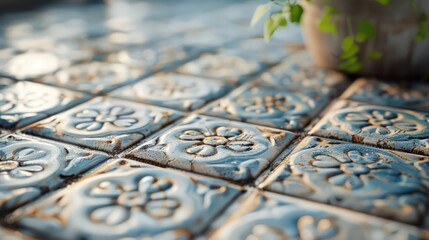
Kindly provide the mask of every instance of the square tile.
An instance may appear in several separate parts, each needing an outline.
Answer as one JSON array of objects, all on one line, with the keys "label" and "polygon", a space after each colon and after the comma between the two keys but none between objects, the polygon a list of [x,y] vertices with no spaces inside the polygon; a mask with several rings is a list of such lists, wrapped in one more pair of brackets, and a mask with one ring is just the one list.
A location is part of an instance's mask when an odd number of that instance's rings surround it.
[{"label": "square tile", "polygon": [[205,229],[210,222],[232,199],[238,195],[241,189],[222,181],[149,166],[130,160],[121,159],[112,161],[70,186],[15,212],[12,216],[12,222],[16,222],[19,227],[31,229],[38,233],[46,239],[126,239],[188,239]]},{"label": "square tile", "polygon": [[378,81],[374,79],[359,79],[343,94],[342,98],[374,104],[409,109],[429,112],[429,84],[416,84],[408,86],[400,85],[394,83]]},{"label": "square tile", "polygon": [[246,81],[250,79],[252,75],[254,75],[263,70],[263,66],[256,61],[247,59],[237,56],[222,54],[203,54],[197,59],[187,63],[176,70],[181,73],[200,76],[209,78],[220,79],[231,81],[235,83],[241,83]]},{"label": "square tile", "polygon": [[296,135],[285,131],[214,118],[195,115],[192,115],[179,124],[147,141],[137,148],[129,153],[128,156],[159,164],[182,169],[234,181],[245,181],[257,177]]},{"label": "square tile", "polygon": [[34,124],[23,130],[27,133],[75,144],[91,148],[115,153],[121,151],[171,122],[179,118],[180,114],[170,110],[147,106],[137,103],[116,99],[112,99],[99,97],[66,112],[62,113],[40,122]]},{"label": "square tile", "polygon": [[89,99],[89,96],[76,92],[65,90],[30,82],[20,82],[8,86],[0,90],[0,127],[11,129],[12,128],[19,128],[36,121],[56,113],[62,111]]},{"label": "square tile", "polygon": [[8,211],[28,202],[33,199],[48,191],[58,188],[63,182],[68,181],[70,177],[75,176],[94,166],[107,158],[105,154],[95,152],[91,152],[73,147],[50,142],[32,140],[27,138],[14,135],[8,135],[0,138],[0,212]]},{"label": "square tile", "polygon": [[328,104],[329,96],[321,94],[315,91],[303,93],[258,87],[252,87],[245,86],[236,90],[230,95],[208,106],[204,110],[205,114],[253,123],[262,125],[290,130],[302,130],[310,120],[317,115],[320,110]]},{"label": "square tile", "polygon": [[272,42],[268,43],[262,38],[253,38],[249,39],[244,39],[222,47],[219,50],[219,52],[229,55],[238,56],[242,57],[246,59],[250,59],[266,64],[273,64],[277,63],[291,54],[291,49],[286,48],[284,44]]},{"label": "square tile", "polygon": [[383,239],[390,240],[419,239],[424,236],[422,232],[416,228],[406,225],[367,216],[349,211],[336,209],[332,207],[268,193],[254,191],[241,201],[237,203],[238,208],[227,220],[224,225],[215,231],[209,237],[210,240],[232,239],[238,240],[261,239],[333,239],[338,240],[342,239],[359,240]]},{"label": "square tile", "polygon": [[113,96],[116,96],[142,102],[152,104],[184,111],[191,111],[199,108],[208,102],[227,94],[232,88],[231,84],[221,82],[221,81],[186,75],[171,73],[165,74],[158,74],[143,80],[129,87],[124,88],[115,92]]},{"label": "square tile", "polygon": [[122,86],[148,74],[150,74],[143,69],[133,69],[119,63],[95,62],[85,62],[87,63],[82,63],[68,67],[49,75],[36,79],[37,82],[39,82],[52,85],[89,93],[96,94],[107,92],[116,88]]},{"label": "square tile", "polygon": [[309,134],[373,145],[383,148],[390,148],[429,155],[429,114],[422,113],[414,111],[372,105],[350,101],[339,101],[333,105],[331,109],[324,117],[310,132]]},{"label": "square tile", "polygon": [[42,76],[53,72],[57,70],[61,67],[60,61],[58,57],[51,53],[42,51],[29,51],[21,53],[16,52],[2,64],[0,62],[0,75],[10,77],[16,79],[25,80],[34,78]]},{"label": "square tile", "polygon": [[338,95],[348,84],[347,77],[338,72],[319,68],[314,66],[311,58],[307,52],[299,52],[291,55],[272,68],[262,74],[256,83],[261,86],[270,87],[278,89],[283,89],[300,91],[305,90],[311,90],[316,91],[333,96]]},{"label": "square tile", "polygon": [[427,197],[429,193],[429,157],[388,150],[383,150],[371,147],[314,137],[306,137],[286,159],[268,178],[263,185],[266,189],[281,193],[288,194],[364,212],[382,217],[389,218],[411,224],[418,224],[422,222],[428,210],[429,199]]}]

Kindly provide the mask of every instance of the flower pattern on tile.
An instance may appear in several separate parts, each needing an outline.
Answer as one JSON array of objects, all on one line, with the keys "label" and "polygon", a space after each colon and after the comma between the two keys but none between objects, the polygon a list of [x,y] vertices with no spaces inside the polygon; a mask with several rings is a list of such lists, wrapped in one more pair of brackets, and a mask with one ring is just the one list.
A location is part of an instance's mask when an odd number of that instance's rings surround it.
[{"label": "flower pattern on tile", "polygon": [[134,112],[134,110],[130,108],[122,106],[114,106],[104,111],[103,110],[91,109],[85,109],[75,114],[75,117],[81,120],[80,122],[76,124],[75,128],[79,130],[93,131],[97,131],[102,129],[106,125],[113,125],[120,128],[125,128],[130,127],[137,123],[138,119],[131,117]]},{"label": "flower pattern on tile", "polygon": [[427,200],[424,196],[429,193],[425,171],[420,170],[418,166],[428,160],[424,157],[378,149],[370,147],[315,138],[311,137],[304,140],[288,158],[286,162],[268,178],[264,184],[268,189],[279,192],[298,196],[329,203],[361,211],[410,223],[417,223],[423,214]]},{"label": "flower pattern on tile", "polygon": [[429,114],[422,113],[414,111],[385,107],[350,101],[338,101],[315,127],[308,133],[315,135],[344,140],[374,145],[378,147],[389,148],[416,153],[429,154]]},{"label": "flower pattern on tile", "polygon": [[43,92],[39,91],[37,92],[26,92],[18,93],[12,92],[0,93],[0,110],[2,113],[6,113],[14,111],[16,109],[35,109],[41,111],[54,107],[57,103],[53,100],[59,97],[57,94],[49,92]]},{"label": "flower pattern on tile", "polygon": [[259,124],[291,130],[297,130],[302,129],[312,116],[315,116],[321,108],[327,104],[327,97],[322,94],[318,94],[309,92],[305,94],[300,93],[257,87],[245,87],[232,93],[232,95],[217,102],[207,107],[206,112],[211,115],[224,117]]},{"label": "flower pattern on tile", "polygon": [[190,146],[185,149],[186,152],[193,155],[202,156],[200,157],[212,156],[218,153],[218,148],[226,149],[232,152],[242,152],[251,151],[254,147],[255,143],[245,139],[251,139],[254,137],[251,135],[243,136],[243,130],[238,128],[223,127],[219,127],[214,129],[213,133],[209,132],[205,132],[193,130],[188,130],[184,131],[182,135],[179,136],[179,140],[196,142],[195,144]]},{"label": "flower pattern on tile", "polygon": [[138,208],[150,217],[159,220],[174,216],[174,211],[180,206],[180,202],[172,197],[167,196],[165,192],[171,188],[172,188],[173,184],[171,180],[164,178],[159,179],[152,176],[143,176],[138,182],[137,186],[134,186],[134,189],[125,189],[124,187],[109,181],[102,182],[96,187],[92,189],[89,195],[95,198],[102,198],[115,199],[111,205],[97,208],[90,213],[90,218],[94,220],[95,222],[110,225],[115,225],[123,223],[130,219],[133,208]]}]

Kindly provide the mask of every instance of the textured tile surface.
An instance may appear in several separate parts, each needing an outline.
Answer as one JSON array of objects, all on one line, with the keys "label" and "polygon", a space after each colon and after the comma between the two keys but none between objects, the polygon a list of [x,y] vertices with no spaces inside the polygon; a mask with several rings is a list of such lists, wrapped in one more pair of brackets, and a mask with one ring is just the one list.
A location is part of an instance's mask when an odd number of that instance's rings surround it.
[{"label": "textured tile surface", "polygon": [[240,83],[249,80],[250,75],[257,73],[263,69],[262,65],[253,60],[248,59],[237,56],[222,54],[204,54],[198,58],[178,68],[178,72],[186,74],[195,75],[211,78],[228,80],[236,83]]},{"label": "textured tile surface", "polygon": [[277,65],[262,74],[257,83],[258,85],[280,89],[296,90],[300,91],[305,90],[311,90],[330,95],[337,95],[341,89],[343,89],[348,83],[348,82],[345,76],[337,72],[317,68],[312,65],[311,59],[307,52],[299,52],[291,55]]},{"label": "textured tile surface", "polygon": [[194,110],[202,106],[207,102],[220,97],[232,90],[232,86],[227,83],[223,83],[218,80],[212,80],[205,78],[184,75],[172,73],[166,74],[159,74],[139,82],[129,87],[119,90],[120,91],[113,95],[116,96],[142,102],[180,110],[185,111],[189,111]]},{"label": "textured tile surface", "polygon": [[88,96],[80,93],[55,88],[39,84],[28,82],[18,82],[18,83],[11,85],[0,90],[0,127],[9,128],[18,128],[56,113],[64,110],[82,102],[88,99]]},{"label": "textured tile surface", "polygon": [[95,94],[109,91],[137,79],[137,78],[146,74],[145,70],[143,68],[139,69],[135,69],[127,68],[125,65],[117,63],[95,62],[88,63],[82,63],[65,68],[53,74],[37,79],[36,81],[52,85]]},{"label": "textured tile surface", "polygon": [[120,151],[150,134],[179,117],[178,113],[169,110],[146,106],[141,104],[117,99],[112,99],[99,97],[78,107],[35,124],[25,129],[26,133],[37,135],[88,147],[105,151],[112,152]]},{"label": "textured tile surface", "polygon": [[328,102],[328,96],[315,91],[303,93],[258,87],[248,87],[246,86],[233,92],[231,95],[216,102],[207,107],[204,112],[210,115],[228,118],[263,125],[290,130],[301,130]]},{"label": "textured tile surface", "polygon": [[413,224],[420,224],[427,213],[429,186],[429,158],[422,156],[381,149],[320,138],[310,137],[302,141],[286,160],[268,178],[263,185],[269,190],[319,201],[364,212]]},{"label": "textured tile surface", "polygon": [[174,171],[151,167],[146,167],[139,163],[129,160],[117,160],[112,162],[64,190],[56,193],[18,212],[14,219],[20,226],[32,229],[48,238],[71,239],[116,239],[120,238],[153,239],[188,239],[193,235],[202,231],[215,215],[239,193],[240,189],[229,185],[222,181],[189,175]]},{"label": "textured tile surface", "polygon": [[429,155],[429,115],[424,113],[393,108],[372,105],[349,101],[339,101],[333,107],[315,127],[310,132],[310,134],[374,145],[384,148],[390,148]]},{"label": "textured tile surface", "polygon": [[417,229],[407,226],[351,213],[347,211],[332,211],[333,209],[320,206],[313,203],[303,202],[296,199],[286,198],[277,195],[266,193],[258,193],[256,191],[240,202],[241,207],[227,220],[225,224],[211,235],[209,239],[213,240],[230,239],[244,240],[255,239],[309,239],[339,239],[361,240],[384,239],[388,240],[393,239],[397,240],[406,239],[419,239],[422,235]]},{"label": "textured tile surface", "polygon": [[172,167],[175,167],[208,175],[236,181],[240,181],[249,180],[256,177],[260,172],[266,168],[273,159],[292,139],[294,135],[288,132],[215,118],[194,115],[189,117],[180,124],[148,141],[131,152],[129,156]]},{"label": "textured tile surface", "polygon": [[344,93],[343,97],[347,99],[375,104],[408,109],[429,112],[429,86],[421,84],[417,84],[410,86],[404,86],[391,83],[383,82],[370,79],[360,79],[350,86],[348,90]]},{"label": "textured tile surface", "polygon": [[101,153],[87,151],[73,147],[47,142],[37,141],[15,135],[8,135],[0,139],[0,211],[6,211],[15,208],[31,200],[45,192],[56,188],[70,177],[78,174],[97,164],[106,159],[106,155]]}]

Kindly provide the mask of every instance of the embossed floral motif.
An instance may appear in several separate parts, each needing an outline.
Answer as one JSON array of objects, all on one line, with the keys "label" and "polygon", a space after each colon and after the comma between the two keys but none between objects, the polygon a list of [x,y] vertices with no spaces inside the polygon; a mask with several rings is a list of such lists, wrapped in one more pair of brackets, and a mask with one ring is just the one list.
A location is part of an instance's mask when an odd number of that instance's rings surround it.
[{"label": "embossed floral motif", "polygon": [[48,94],[45,92],[37,92],[34,91],[30,92],[23,92],[22,94],[18,93],[10,92],[0,93],[0,112],[7,112],[15,108],[22,107],[30,109],[34,108],[38,108],[42,106],[52,100],[53,102],[52,95]]},{"label": "embossed floral motif", "polygon": [[147,87],[151,90],[149,90],[151,95],[156,96],[158,97],[163,96],[170,98],[173,96],[180,95],[178,96],[185,95],[192,95],[192,93],[194,93],[200,89],[196,88],[196,84],[189,82],[191,83],[183,82],[179,83],[175,81],[158,81],[147,85]]},{"label": "embossed floral motif", "polygon": [[214,129],[214,132],[209,131],[205,132],[197,130],[187,130],[182,133],[178,138],[185,141],[195,141],[196,143],[186,148],[186,152],[190,154],[204,157],[216,155],[218,151],[218,148],[224,148],[236,152],[243,152],[252,150],[255,144],[251,140],[254,136],[249,134],[244,134],[242,130],[238,128],[232,127],[218,127]]},{"label": "embossed floral motif", "polygon": [[267,113],[279,110],[285,112],[293,110],[296,108],[296,104],[289,102],[286,96],[278,94],[274,95],[264,95],[242,96],[237,98],[236,101],[238,105],[243,107],[245,111],[254,113],[259,114],[263,113]]},{"label": "embossed floral motif", "polygon": [[47,162],[42,158],[47,155],[45,151],[31,148],[22,148],[15,152],[11,157],[7,157],[3,152],[0,152],[0,180],[3,181],[9,180],[15,178],[27,178],[32,176],[35,174],[44,170],[44,166]]},{"label": "embossed floral motif", "polygon": [[108,204],[102,206],[96,209],[91,212],[91,219],[96,222],[111,225],[115,225],[123,223],[129,220],[134,211],[139,211],[152,218],[159,220],[165,219],[173,216],[175,212],[180,206],[179,200],[168,196],[165,192],[173,187],[173,183],[169,180],[164,178],[159,178],[152,176],[143,176],[132,189],[126,189],[126,187],[110,181],[104,181],[100,183],[96,187],[92,189],[89,195],[95,198],[100,198],[111,199]]},{"label": "embossed floral motif", "polygon": [[[344,158],[337,158],[333,156],[321,154],[313,156],[313,160],[311,165],[321,172],[330,172],[328,179],[328,182],[334,185],[343,187],[350,190],[356,190],[362,188],[365,183],[363,177],[370,179],[377,179],[386,182],[392,182],[392,183],[401,181],[401,172],[390,167],[387,160],[373,152],[361,152],[356,150],[345,152]],[[300,167],[295,165],[295,169],[299,171]]]},{"label": "embossed floral motif", "polygon": [[106,125],[112,125],[121,128],[126,128],[132,126],[139,121],[135,118],[130,117],[134,112],[134,110],[130,108],[122,106],[113,106],[106,110],[88,109],[83,110],[75,114],[74,117],[80,119],[79,123],[75,124],[75,128],[79,130],[96,131],[102,129]]},{"label": "embossed floral motif", "polygon": [[418,128],[417,124],[411,121],[404,120],[401,114],[385,110],[373,110],[366,112],[353,112],[346,114],[345,119],[346,120],[358,125],[365,132],[373,134],[382,135],[386,135],[394,133],[399,131],[402,132],[413,132],[419,129]]}]

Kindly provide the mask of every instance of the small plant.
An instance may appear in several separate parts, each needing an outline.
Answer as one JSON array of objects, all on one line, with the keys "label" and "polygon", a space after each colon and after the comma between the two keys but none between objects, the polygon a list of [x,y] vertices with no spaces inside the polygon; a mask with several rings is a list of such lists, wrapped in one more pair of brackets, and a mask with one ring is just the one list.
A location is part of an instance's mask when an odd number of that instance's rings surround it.
[{"label": "small plant", "polygon": [[[284,27],[291,23],[300,23],[302,15],[304,14],[304,9],[301,5],[299,0],[269,0],[268,3],[261,5],[257,7],[250,24],[254,25],[265,16],[264,29],[264,38],[267,42],[279,27]],[[356,26],[352,26],[350,16],[347,19],[348,32],[347,36],[342,39],[342,52],[338,57],[340,61],[339,69],[345,72],[352,73],[356,73],[363,68],[363,59],[358,59],[362,44],[374,38],[376,34],[377,30],[373,22],[367,19],[360,20]],[[338,31],[338,27],[334,19],[341,12],[337,8],[330,4],[330,0],[325,0],[325,5],[318,23],[318,30],[336,35]],[[416,18],[416,24],[418,24],[418,31],[415,36],[415,41],[419,42],[425,40],[428,34],[426,24],[427,16],[425,12],[421,11],[415,0],[408,0],[415,10]],[[376,49],[370,49],[366,57],[377,61],[383,57],[383,53]],[[392,0],[371,0],[387,7]],[[313,0],[300,0],[310,2]]]}]

